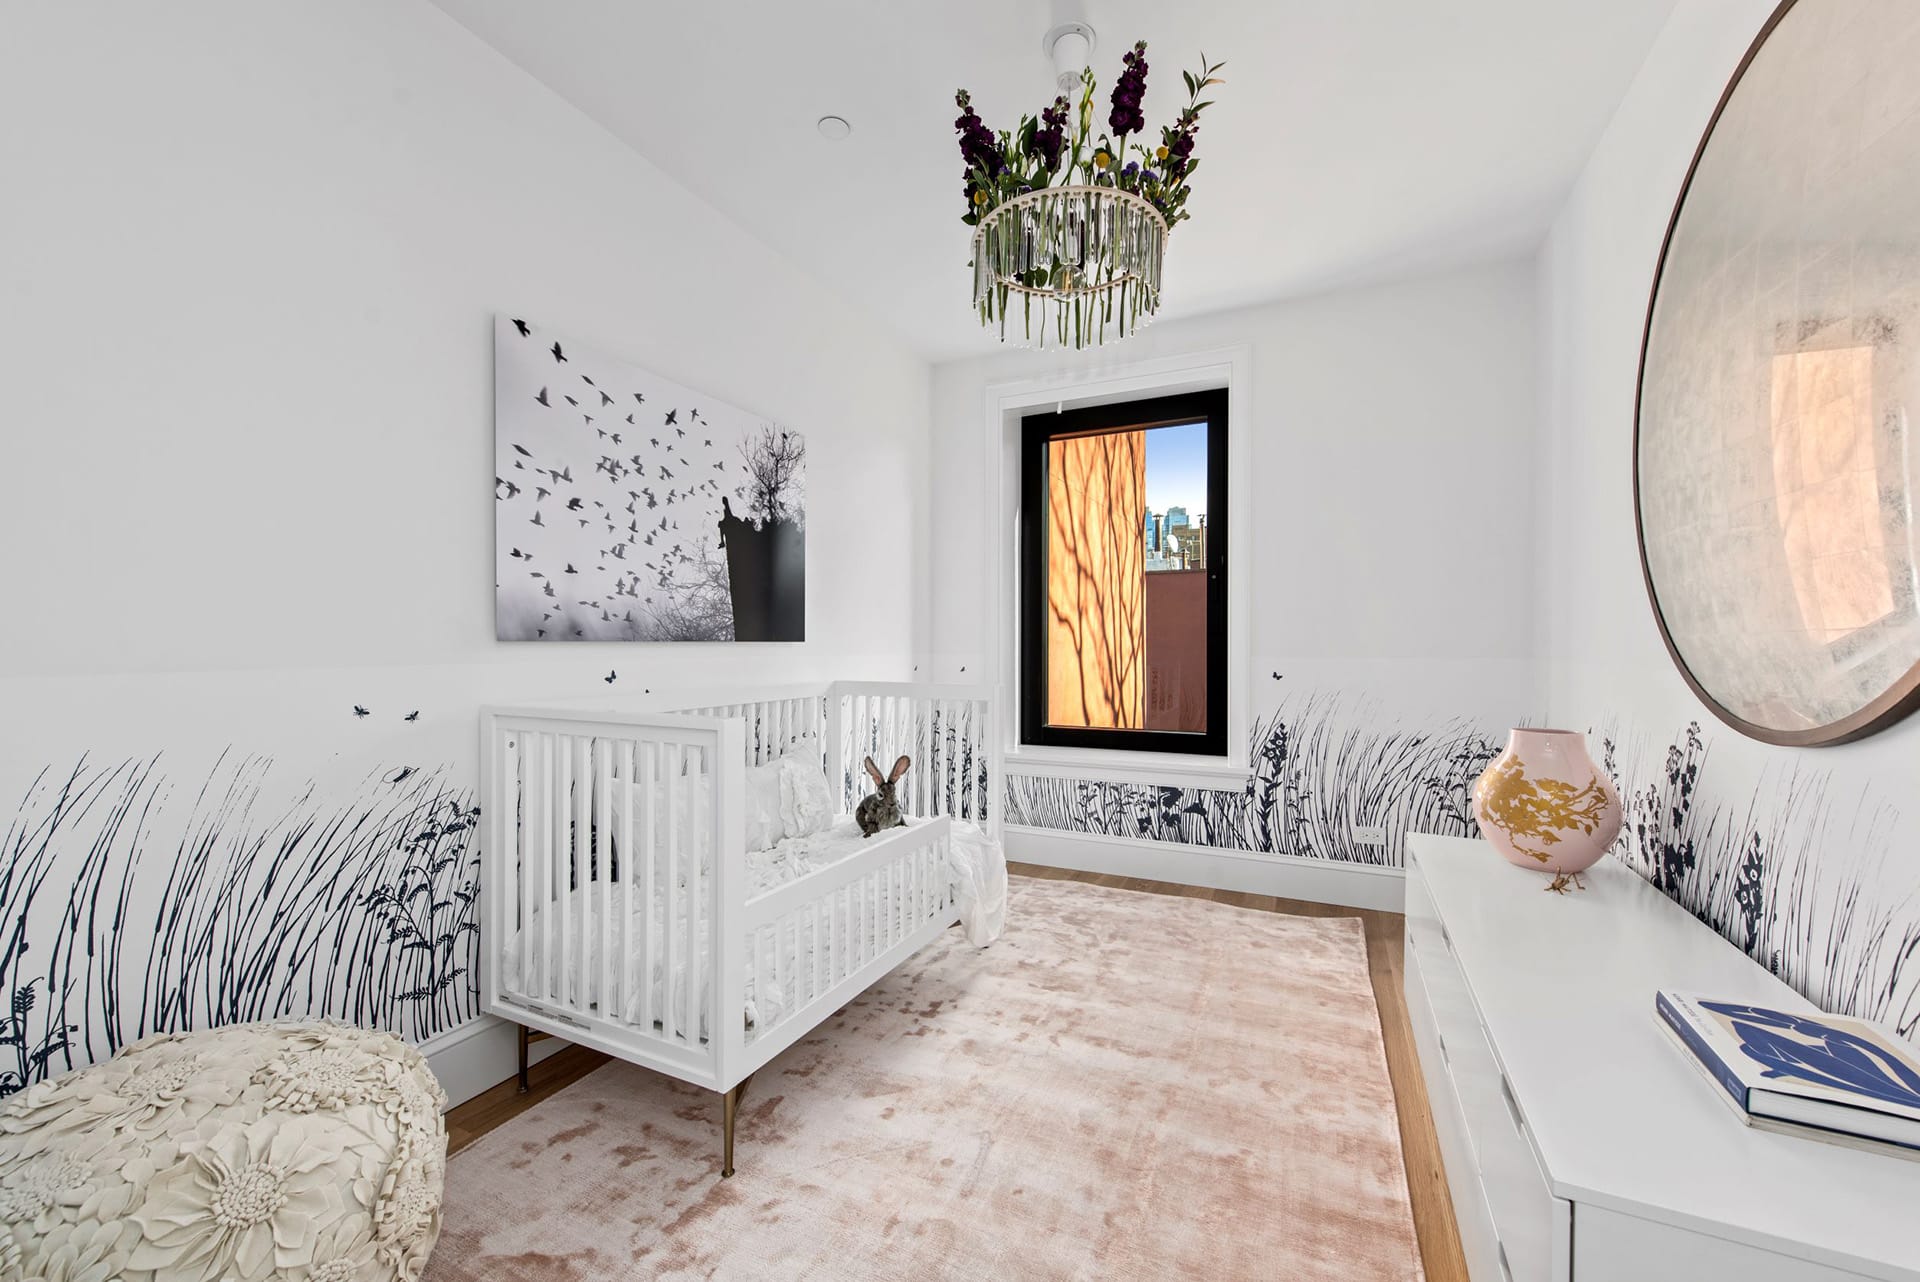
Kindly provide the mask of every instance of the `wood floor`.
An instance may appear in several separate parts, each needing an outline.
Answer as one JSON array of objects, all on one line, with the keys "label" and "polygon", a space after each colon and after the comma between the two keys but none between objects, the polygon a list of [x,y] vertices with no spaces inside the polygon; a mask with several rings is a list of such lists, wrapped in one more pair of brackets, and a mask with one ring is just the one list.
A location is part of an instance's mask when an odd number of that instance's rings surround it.
[{"label": "wood floor", "polygon": [[[1358,917],[1364,924],[1372,983],[1380,1013],[1388,1067],[1396,1097],[1412,1207],[1427,1282],[1469,1282],[1429,1108],[1402,994],[1403,919],[1399,914],[1014,863],[1008,866],[1014,874],[1039,878],[1082,881],[1110,887],[1206,899],[1241,907],[1306,916]],[[521,1095],[511,1079],[451,1110],[446,1118],[451,1153],[606,1063],[606,1055],[568,1045],[531,1069],[529,1094]]]}]

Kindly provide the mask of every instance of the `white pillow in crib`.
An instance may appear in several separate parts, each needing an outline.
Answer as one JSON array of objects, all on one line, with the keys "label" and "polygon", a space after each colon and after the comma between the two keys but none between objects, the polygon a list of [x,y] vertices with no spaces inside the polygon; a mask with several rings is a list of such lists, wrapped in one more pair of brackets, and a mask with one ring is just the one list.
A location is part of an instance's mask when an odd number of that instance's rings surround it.
[{"label": "white pillow in crib", "polygon": [[782,823],[782,773],[780,764],[777,760],[760,766],[748,767],[745,772],[745,847],[749,850],[769,850],[786,835]]},{"label": "white pillow in crib", "polygon": [[779,768],[781,820],[785,836],[796,837],[810,835],[825,831],[831,826],[834,815],[832,792],[825,773],[818,760],[790,754],[776,759]]}]

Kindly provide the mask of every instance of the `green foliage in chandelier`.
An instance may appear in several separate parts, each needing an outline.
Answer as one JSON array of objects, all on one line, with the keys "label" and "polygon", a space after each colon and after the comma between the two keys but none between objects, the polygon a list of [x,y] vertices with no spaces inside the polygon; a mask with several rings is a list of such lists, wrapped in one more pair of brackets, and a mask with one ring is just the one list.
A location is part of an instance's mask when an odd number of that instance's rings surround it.
[{"label": "green foliage in chandelier", "polygon": [[[1116,187],[1146,199],[1171,225],[1188,218],[1189,181],[1200,163],[1192,157],[1201,112],[1213,103],[1202,96],[1209,87],[1222,83],[1217,74],[1225,62],[1207,63],[1203,56],[1199,72],[1181,72],[1190,97],[1173,124],[1161,127],[1159,144],[1150,148],[1140,137],[1146,132],[1092,134],[1095,81],[1091,70],[1083,70],[1077,107],[1062,95],[1038,115],[1023,115],[1016,129],[994,132],[980,120],[965,89],[955,95],[961,114],[954,122],[965,167],[965,224],[975,226],[1003,202],[1023,194],[1053,186],[1083,185]],[[1114,90],[1110,121],[1138,127],[1146,77],[1146,42],[1140,41],[1126,55],[1126,68]]]}]

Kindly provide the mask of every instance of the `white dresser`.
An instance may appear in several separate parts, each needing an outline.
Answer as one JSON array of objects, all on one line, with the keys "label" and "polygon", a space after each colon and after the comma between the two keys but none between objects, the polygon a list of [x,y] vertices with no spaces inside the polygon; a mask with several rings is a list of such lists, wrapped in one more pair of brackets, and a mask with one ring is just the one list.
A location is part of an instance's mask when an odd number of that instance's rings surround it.
[{"label": "white dresser", "polygon": [[1469,1269],[1475,1282],[1829,1282],[1862,1278],[1920,1280],[1920,1163],[1745,1127],[1663,1032],[1652,1009],[1654,990],[1664,987],[1800,1010],[1810,1004],[1610,857],[1585,876],[1589,889],[1562,897],[1542,892],[1546,877],[1512,867],[1483,842],[1413,835],[1407,859],[1405,993]]}]

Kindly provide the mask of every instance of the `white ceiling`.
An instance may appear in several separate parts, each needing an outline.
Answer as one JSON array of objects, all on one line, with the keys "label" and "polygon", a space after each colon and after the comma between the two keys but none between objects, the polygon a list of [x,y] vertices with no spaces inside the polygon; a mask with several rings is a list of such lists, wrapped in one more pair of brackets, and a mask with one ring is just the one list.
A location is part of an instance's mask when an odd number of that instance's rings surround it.
[{"label": "white ceiling", "polygon": [[[1137,38],[1149,40],[1149,128],[1172,116],[1184,94],[1178,73],[1206,56],[1228,62],[1200,135],[1190,221],[1176,229],[1169,249],[1163,319],[1524,251],[1538,242],[1673,6],[1674,0],[1322,0],[1089,0],[1098,38],[1099,116],[1121,53]],[[1054,93],[1039,39],[1051,22],[1047,0],[683,0],[435,0],[443,10],[770,246],[885,323],[925,357],[942,360],[996,349],[971,314],[953,92],[965,85],[988,125],[1007,128]],[[852,138],[835,144],[819,137],[814,121],[829,112],[852,121]]]}]

